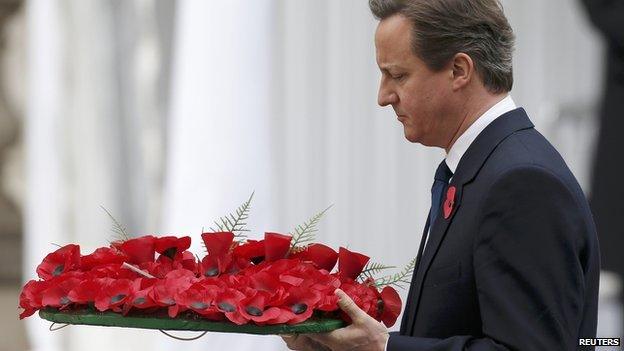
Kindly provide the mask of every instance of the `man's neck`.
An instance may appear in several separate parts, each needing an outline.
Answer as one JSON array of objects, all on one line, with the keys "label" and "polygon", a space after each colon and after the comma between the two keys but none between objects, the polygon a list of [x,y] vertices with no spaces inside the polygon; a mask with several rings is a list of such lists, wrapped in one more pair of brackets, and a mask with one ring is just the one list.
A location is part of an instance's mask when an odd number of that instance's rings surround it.
[{"label": "man's neck", "polygon": [[461,122],[449,143],[445,148],[444,148],[447,154],[451,148],[460,136],[481,116],[487,111],[499,102],[503,100],[509,93],[501,93],[503,94],[494,95],[488,94],[478,99],[473,99],[472,104],[470,104],[470,99],[466,100],[466,103],[462,109],[462,117]]}]

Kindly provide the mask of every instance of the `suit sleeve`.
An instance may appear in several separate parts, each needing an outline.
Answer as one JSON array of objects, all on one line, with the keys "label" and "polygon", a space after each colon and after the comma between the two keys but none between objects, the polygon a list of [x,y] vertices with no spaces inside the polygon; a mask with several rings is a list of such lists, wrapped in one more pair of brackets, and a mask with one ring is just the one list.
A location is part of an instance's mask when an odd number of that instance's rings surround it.
[{"label": "suit sleeve", "polygon": [[582,260],[587,236],[586,209],[560,180],[543,169],[531,166],[511,170],[499,176],[482,200],[478,230],[473,245],[473,263],[483,329],[480,336],[460,335],[442,339],[435,339],[390,335],[387,351],[464,350],[479,351],[494,350],[568,350],[577,348],[579,327],[584,305],[584,274]]},{"label": "suit sleeve", "polygon": [[582,0],[588,12],[591,21],[607,38],[610,42],[620,48],[624,48],[624,21],[621,19],[624,18],[624,2],[620,0]]}]

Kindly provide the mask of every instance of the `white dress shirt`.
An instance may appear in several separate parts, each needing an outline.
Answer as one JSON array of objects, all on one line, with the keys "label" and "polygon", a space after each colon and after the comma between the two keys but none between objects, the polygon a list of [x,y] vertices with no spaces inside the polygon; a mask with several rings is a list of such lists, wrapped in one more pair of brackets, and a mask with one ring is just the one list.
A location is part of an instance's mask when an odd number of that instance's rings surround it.
[{"label": "white dress shirt", "polygon": [[453,175],[462,157],[469,147],[477,137],[489,124],[502,115],[512,110],[516,109],[516,105],[511,96],[509,95],[489,109],[475,121],[473,123],[454,143],[446,156],[446,162]]}]

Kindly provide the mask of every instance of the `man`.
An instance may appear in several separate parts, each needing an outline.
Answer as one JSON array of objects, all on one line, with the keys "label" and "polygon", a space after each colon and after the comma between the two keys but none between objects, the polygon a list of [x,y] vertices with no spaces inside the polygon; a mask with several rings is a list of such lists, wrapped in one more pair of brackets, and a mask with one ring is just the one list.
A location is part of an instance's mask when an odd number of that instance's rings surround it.
[{"label": "man", "polygon": [[409,141],[444,148],[447,154],[437,171],[432,189],[432,207],[423,236],[399,334],[388,334],[383,326],[365,314],[342,291],[337,291],[340,306],[354,319],[350,326],[327,334],[283,337],[290,349],[307,350],[496,350],[573,350],[578,348],[578,339],[596,337],[599,254],[595,228],[587,202],[577,182],[558,153],[534,127],[523,109],[517,108],[509,93],[513,84],[512,67],[513,34],[498,0],[370,0],[371,11],[380,20],[375,36],[377,61],[382,73],[378,99],[380,105],[393,107]]}]

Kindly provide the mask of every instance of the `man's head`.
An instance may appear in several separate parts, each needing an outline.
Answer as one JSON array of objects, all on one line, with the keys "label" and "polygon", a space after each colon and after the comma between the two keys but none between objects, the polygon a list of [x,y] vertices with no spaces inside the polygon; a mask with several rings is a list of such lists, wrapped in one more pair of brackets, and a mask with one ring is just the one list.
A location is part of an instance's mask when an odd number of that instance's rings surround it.
[{"label": "man's head", "polygon": [[498,0],[369,0],[369,5],[374,16],[380,20],[375,37],[378,64],[382,72],[379,94],[379,105],[392,105],[405,129],[405,135],[408,140],[430,146],[447,147],[454,138],[471,109],[476,109],[490,98],[494,98],[510,91],[513,85],[512,58],[514,35]]}]

